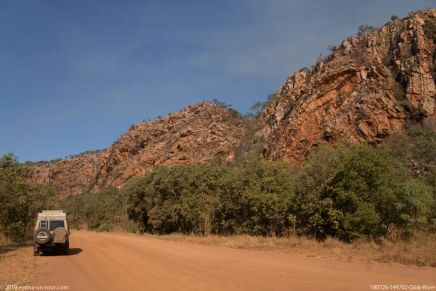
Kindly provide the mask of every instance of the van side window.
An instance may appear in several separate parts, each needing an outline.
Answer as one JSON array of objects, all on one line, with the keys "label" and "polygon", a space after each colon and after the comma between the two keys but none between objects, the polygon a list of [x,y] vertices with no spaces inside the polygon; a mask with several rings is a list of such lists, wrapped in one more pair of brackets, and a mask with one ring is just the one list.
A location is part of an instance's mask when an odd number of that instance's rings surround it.
[{"label": "van side window", "polygon": [[48,227],[48,221],[47,220],[44,220],[40,221],[40,228],[42,228],[47,229]]}]

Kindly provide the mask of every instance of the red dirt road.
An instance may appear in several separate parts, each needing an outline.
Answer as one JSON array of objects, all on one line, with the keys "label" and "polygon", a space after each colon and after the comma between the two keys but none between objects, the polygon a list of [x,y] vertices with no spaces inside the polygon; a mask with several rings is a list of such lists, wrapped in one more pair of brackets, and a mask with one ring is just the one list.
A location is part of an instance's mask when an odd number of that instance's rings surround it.
[{"label": "red dirt road", "polygon": [[68,256],[49,256],[42,258],[47,261],[47,267],[39,276],[36,284],[45,285],[68,285],[71,290],[239,290],[371,290],[370,284],[419,284],[436,285],[436,268],[354,262],[346,262],[268,251],[243,250],[212,246],[207,246],[190,243],[161,240],[145,236],[74,231],[71,236],[72,253]]}]

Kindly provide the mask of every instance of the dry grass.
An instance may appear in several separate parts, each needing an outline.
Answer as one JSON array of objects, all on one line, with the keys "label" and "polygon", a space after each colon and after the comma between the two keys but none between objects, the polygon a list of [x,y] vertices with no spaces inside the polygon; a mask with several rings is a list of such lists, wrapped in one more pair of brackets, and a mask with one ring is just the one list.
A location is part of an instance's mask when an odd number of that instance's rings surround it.
[{"label": "dry grass", "polygon": [[378,260],[383,261],[397,261],[404,264],[425,265],[436,267],[436,234],[416,233],[414,237],[407,241],[395,241],[383,240],[381,244],[381,250],[378,256]]},{"label": "dry grass", "polygon": [[0,233],[0,255],[3,252],[7,251],[8,248],[14,245],[13,242],[12,242],[8,239],[7,238],[4,234]]},{"label": "dry grass", "polygon": [[304,237],[299,237],[293,236],[286,238],[249,236],[247,235],[223,236],[211,235],[206,236],[174,234],[157,236],[152,236],[163,240],[182,241],[207,245],[215,245],[241,249],[271,250],[303,254],[307,256],[350,260],[355,259],[363,261],[393,262],[405,264],[436,267],[436,234],[421,233],[417,233],[409,240],[388,240],[384,239],[377,243],[365,240],[359,240],[349,244],[330,238],[322,242]]}]

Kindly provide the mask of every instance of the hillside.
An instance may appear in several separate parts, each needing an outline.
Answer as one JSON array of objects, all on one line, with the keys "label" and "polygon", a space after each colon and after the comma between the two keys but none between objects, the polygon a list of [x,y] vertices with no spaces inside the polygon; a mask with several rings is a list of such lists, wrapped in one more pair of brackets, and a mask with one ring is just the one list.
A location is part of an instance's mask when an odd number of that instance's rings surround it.
[{"label": "hillside", "polygon": [[395,19],[379,29],[363,28],[359,37],[348,38],[338,47],[331,47],[331,55],[320,59],[311,69],[303,69],[290,75],[260,117],[258,134],[266,138],[267,142],[264,154],[268,160],[287,160],[300,163],[309,152],[323,142],[337,144],[344,141],[356,143],[367,142],[376,144],[395,131],[399,130],[414,122],[424,122],[425,118],[435,118],[436,36],[436,8],[413,13],[403,19]]},{"label": "hillside", "polygon": [[226,161],[234,158],[236,148],[244,131],[244,124],[241,118],[230,109],[207,102],[203,102],[188,107],[180,111],[159,119],[134,125],[111,146],[101,152],[87,153],[72,158],[44,164],[28,166],[32,179],[39,183],[52,185],[64,196],[99,189],[106,186],[120,186],[131,177],[145,174],[158,165],[168,165],[202,163],[218,160]]},{"label": "hillside", "polygon": [[100,152],[93,152],[50,163],[29,165],[31,179],[37,182],[55,186],[63,196],[97,190],[107,186],[121,186],[131,177],[143,175],[159,165],[191,164],[204,163],[214,160],[229,161],[234,159],[239,145],[247,151],[247,140],[255,136],[266,141],[263,153],[266,160],[282,160],[301,163],[310,151],[325,142],[336,144],[344,142],[377,144],[394,132],[402,129],[413,123],[421,123],[435,118],[436,40],[436,8],[413,13],[403,19],[395,19],[378,29],[368,27],[361,29],[358,36],[346,39],[339,46],[331,48],[331,55],[320,59],[312,68],[302,69],[290,75],[282,87],[267,104],[265,109],[255,121],[254,130],[245,126],[244,120],[231,109],[207,102],[194,105],[163,118],[134,125],[111,146]]}]

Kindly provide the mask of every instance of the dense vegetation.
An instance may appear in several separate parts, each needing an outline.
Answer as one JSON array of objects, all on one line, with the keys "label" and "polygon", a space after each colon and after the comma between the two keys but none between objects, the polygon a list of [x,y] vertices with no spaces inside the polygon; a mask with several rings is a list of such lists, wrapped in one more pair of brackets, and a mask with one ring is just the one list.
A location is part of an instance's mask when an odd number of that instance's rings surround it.
[{"label": "dense vegetation", "polygon": [[68,213],[68,220],[71,227],[76,229],[85,228],[98,231],[112,231],[115,225],[116,226],[129,231],[136,231],[136,228],[134,224],[127,219],[126,200],[123,194],[116,188],[105,188],[96,193],[91,193],[87,192],[82,194],[68,197],[60,201],[62,209]]},{"label": "dense vegetation", "polygon": [[359,237],[377,238],[395,231],[407,236],[417,229],[430,229],[434,212],[431,208],[434,198],[431,187],[423,180],[413,177],[404,166],[385,151],[366,145],[344,145],[334,149],[325,145],[313,153],[301,167],[294,168],[284,163],[269,163],[254,158],[241,161],[231,165],[196,165],[159,168],[146,177],[137,178],[129,182],[122,190],[129,197],[128,206],[129,217],[138,223],[141,230],[159,233],[181,232],[186,233],[245,234],[262,235],[287,235],[291,233],[306,235],[321,239],[331,236],[346,241],[351,241]]},{"label": "dense vegetation", "polygon": [[409,234],[415,229],[429,226],[430,206],[432,202],[431,191],[427,185],[410,176],[404,167],[387,154],[368,145],[358,145],[356,146],[342,146],[334,150],[324,147],[312,154],[300,170],[299,181],[292,209],[292,213],[295,217],[297,232],[307,234],[311,234],[317,238],[323,238],[331,236],[347,241],[351,241],[363,235],[372,238],[384,236],[391,231],[400,231],[404,234]]},{"label": "dense vegetation", "polygon": [[[213,164],[159,167],[146,176],[133,178],[120,189],[112,188],[104,189],[97,193],[87,193],[62,199],[59,206],[67,211],[71,225],[76,228],[86,227],[93,230],[110,231],[116,226],[128,230],[162,234],[174,232],[205,234],[242,234],[286,236],[290,234],[304,235],[320,239],[332,237],[349,242],[361,237],[377,240],[379,238],[393,235],[407,237],[415,231],[434,232],[436,228],[436,132],[432,126],[413,128],[404,133],[393,135],[379,146],[343,144],[334,148],[326,144],[313,151],[302,165],[296,166],[281,162],[266,162],[255,156],[243,156],[231,164]],[[45,186],[30,184],[25,178],[25,171],[11,154],[0,158],[0,231],[14,239],[24,238],[26,230],[31,229],[35,215],[40,209],[58,207],[53,190]]]},{"label": "dense vegetation", "polygon": [[293,170],[289,165],[282,163],[266,163],[256,159],[248,159],[231,165],[201,165],[166,167],[158,168],[148,176],[133,179],[121,190],[128,195],[128,211],[129,217],[138,223],[141,230],[159,233],[182,232],[231,234],[236,233],[246,233],[258,235],[274,234],[279,235],[288,227],[289,223],[287,216],[295,186]]},{"label": "dense vegetation", "polygon": [[36,219],[36,214],[43,209],[50,209],[57,208],[58,202],[54,191],[47,186],[31,183],[26,179],[25,170],[18,162],[15,156],[8,154],[0,158],[0,233],[6,235],[10,240],[17,241],[23,240],[27,234],[31,233]]}]

